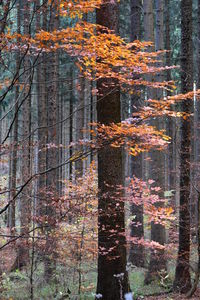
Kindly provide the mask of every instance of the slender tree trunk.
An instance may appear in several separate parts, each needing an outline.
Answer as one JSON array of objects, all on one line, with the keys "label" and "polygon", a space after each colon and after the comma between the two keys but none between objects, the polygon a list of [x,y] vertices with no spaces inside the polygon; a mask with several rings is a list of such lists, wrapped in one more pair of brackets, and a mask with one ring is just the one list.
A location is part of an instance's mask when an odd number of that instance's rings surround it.
[{"label": "slender tree trunk", "polygon": [[[15,232],[15,205],[16,205],[15,201],[12,201],[16,194],[17,173],[17,167],[18,139],[18,112],[17,114],[18,108],[18,104],[19,88],[20,87],[16,86],[15,91],[15,100],[16,104],[15,105],[15,110],[14,114],[16,115],[15,120],[13,131],[13,142],[11,154],[10,160],[11,158],[11,166],[10,179],[9,177],[10,182],[9,187],[10,185],[10,197],[11,205],[9,209],[8,221],[8,225],[10,229],[11,232]],[[19,68],[19,63],[18,65],[19,59],[19,54],[17,60],[16,66],[17,64],[17,68]]]},{"label": "slender tree trunk", "polygon": [[[46,154],[46,163],[47,169],[54,167],[58,165],[59,152],[57,147],[58,145],[58,126],[56,125],[58,113],[58,54],[53,52],[47,55],[47,61],[46,65],[47,69],[47,83],[46,87],[47,97],[46,104],[47,102],[47,142],[48,146]],[[54,206],[54,202],[58,196],[58,169],[54,169],[53,171],[47,173],[46,180],[47,191],[46,200],[46,217],[48,221],[49,226],[46,230],[45,265],[44,275],[47,282],[50,282],[53,278],[53,272],[55,271],[56,263],[56,241],[53,235],[55,227],[56,216],[56,212]],[[50,32],[58,28],[58,20],[57,11],[56,7],[52,7],[50,17],[49,24]]]},{"label": "slender tree trunk", "polygon": [[[73,104],[74,100],[73,93],[73,67],[70,67],[70,72],[69,76],[70,80],[69,89],[70,89],[69,94],[70,92],[69,107],[69,112],[70,116],[69,121],[69,143],[71,144],[73,141]],[[69,178],[72,179],[73,171],[73,167],[72,162],[70,162],[69,167]],[[69,154],[70,157],[72,157],[73,153],[73,147],[70,147]]]},{"label": "slender tree trunk", "polygon": [[[193,151],[194,159],[192,171],[193,178],[191,179],[193,183],[192,182],[191,188],[193,193],[191,195],[191,220],[192,226],[190,227],[194,227],[192,233],[192,237],[197,236],[198,224],[198,213],[197,215],[198,207],[198,195],[196,191],[197,187],[199,191],[200,189],[199,181],[200,173],[199,163],[200,153],[200,141],[198,137],[199,137],[200,133],[200,104],[195,95],[194,97],[194,119],[193,117],[194,126],[193,135],[194,133],[193,144]],[[199,89],[200,87],[200,68],[199,70],[200,62],[200,45],[198,42],[197,47],[198,51],[196,60],[193,61],[197,62],[197,70],[197,81],[194,85],[194,90]],[[198,23],[198,35],[197,39],[199,42],[200,36],[200,1],[198,1],[197,21]]]},{"label": "slender tree trunk", "polygon": [[[94,88],[93,82],[91,82],[90,87],[90,124],[92,124],[95,120],[95,99],[94,99],[95,97],[93,95],[93,86]],[[92,153],[91,151],[90,158],[91,163],[94,159],[93,151]],[[92,140],[93,139],[92,134],[91,132],[90,134],[90,140]],[[94,129],[92,125],[90,125],[90,131]]]},{"label": "slender tree trunk", "polygon": [[[132,223],[130,227],[130,237],[136,237],[140,239],[144,236],[143,219],[143,205],[139,205],[131,204],[130,211],[133,218]],[[131,3],[131,42],[137,39],[141,39],[141,13],[142,5],[141,0],[132,0]],[[130,247],[129,257],[129,261],[134,265],[140,267],[144,267],[144,246],[142,245],[132,243]],[[134,175],[139,178],[142,178],[142,155],[138,155],[140,156],[130,158],[130,168],[131,176]],[[139,90],[135,90],[135,94],[131,98],[131,112],[135,112],[140,109],[141,105],[142,105],[140,96],[136,93],[139,93]]]},{"label": "slender tree trunk", "polygon": [[[144,40],[146,41],[155,42],[154,37],[154,21],[153,4],[153,0],[143,0],[144,19]],[[147,88],[147,97],[153,99],[154,99],[155,95],[155,89],[149,88]],[[149,74],[149,75],[146,76],[146,79],[153,82],[154,78],[153,76]],[[155,50],[153,45],[149,49],[150,52]]]},{"label": "slender tree trunk", "polygon": [[[200,141],[198,137],[200,136],[200,105],[199,101],[195,98],[194,105],[195,125],[195,132],[196,136],[194,136],[195,142],[195,186],[199,188],[197,189],[200,190],[199,180],[200,176],[200,170],[199,163],[198,163],[200,159]],[[198,56],[197,60],[198,64],[198,78],[197,82],[196,87],[198,90],[200,87],[200,45],[198,42]],[[198,0],[198,40],[200,40],[200,0]],[[198,226],[198,219],[200,223],[199,213],[198,215],[197,213],[196,222],[197,228]],[[198,200],[196,196],[196,207],[198,207],[198,206],[199,198]]]},{"label": "slender tree trunk", "polygon": [[[165,188],[165,158],[163,153],[154,150],[151,154],[152,163],[151,161],[151,173],[150,177],[154,180],[156,185],[162,188],[161,196],[164,197],[163,193]],[[164,250],[156,250],[152,249],[150,258],[149,269],[145,279],[145,283],[150,283],[154,279],[159,276],[159,272],[163,270],[164,272],[166,269],[166,261],[164,257]],[[163,50],[164,46],[163,23],[163,17],[164,5],[163,0],[155,0],[156,16],[156,28],[155,45],[156,51]],[[151,224],[151,240],[157,242],[162,245],[164,245],[166,240],[165,235],[165,228],[161,224],[157,224],[153,222]],[[152,122],[152,124],[158,128],[163,129],[164,125],[164,119],[160,119]],[[163,90],[156,90],[156,95],[157,99],[161,99],[163,96]],[[163,74],[160,73],[156,75],[156,81],[163,82]],[[156,207],[158,208],[162,206],[162,203],[155,203]],[[162,62],[157,63],[157,67],[162,67]],[[164,58],[160,57],[160,61]]]},{"label": "slender tree trunk", "polygon": [[[43,172],[46,168],[46,156],[47,134],[47,114],[46,91],[46,54],[41,54],[41,55],[38,61],[37,74],[37,94],[38,116],[38,128],[39,126],[38,133],[38,172]],[[46,196],[46,174],[40,176],[38,182],[38,193],[37,214],[42,217],[45,213],[45,205],[44,200]],[[41,24],[40,10],[36,17],[36,27],[37,31],[41,30],[41,27],[46,31],[46,14],[44,11],[43,23],[43,27]],[[39,10],[40,4],[40,0],[37,0],[37,9]]]},{"label": "slender tree trunk", "polygon": [[[15,108],[14,113],[15,119],[13,131],[13,144],[11,154],[11,170],[10,175],[11,175],[9,179],[10,181],[9,186],[10,190],[10,194],[11,206],[9,207],[8,214],[8,227],[9,227],[11,231],[15,230],[15,210],[16,212],[15,205],[16,205],[15,201],[11,200],[15,197],[16,193],[17,173],[17,168],[18,138],[18,104],[19,90],[19,86],[15,86]],[[20,14],[21,10],[20,3],[18,3],[17,12],[17,23],[18,33],[20,34],[21,29],[21,25]],[[19,50],[16,54],[16,69],[18,73],[17,76],[19,76],[20,60],[20,55]]]},{"label": "slender tree trunk", "polygon": [[[182,119],[181,126],[181,138],[180,161],[180,201],[179,224],[179,243],[178,254],[174,284],[174,289],[184,293],[188,291],[191,287],[191,281],[189,268],[190,258],[190,158],[191,136],[191,121]],[[183,93],[187,92],[193,89],[193,63],[192,40],[192,1],[188,0],[182,0],[181,3],[181,59],[180,61],[181,65],[181,88]],[[192,105],[191,100],[184,100],[182,103],[182,111],[190,114]]]},{"label": "slender tree trunk", "polygon": [[[81,140],[83,140],[84,134],[83,136],[84,120],[85,116],[84,111],[84,107],[85,101],[84,103],[85,95],[85,79],[82,74],[81,76],[80,74],[80,83],[79,100],[77,105],[76,120],[76,142],[78,142]],[[75,164],[75,165],[77,176],[82,176],[83,174],[83,160],[79,159]],[[83,146],[82,146],[79,144],[77,148],[77,151],[81,153],[83,150]]]},{"label": "slender tree trunk", "polygon": [[[26,79],[31,76],[30,69],[30,58],[27,53],[24,59],[24,74],[23,78],[24,84],[24,90],[23,97],[26,98],[22,106],[22,119],[23,147],[21,170],[22,177],[22,181],[24,184],[31,175],[31,139],[30,135],[31,129],[31,93],[30,78],[26,84]],[[20,243],[18,253],[18,268],[21,268],[25,266],[29,263],[29,248],[28,239],[29,231],[31,223],[31,208],[32,204],[31,191],[31,185],[27,185],[24,190],[20,200],[20,219],[21,223],[20,230],[20,234],[25,235],[27,238]],[[24,29],[24,34],[29,34],[30,8],[30,4],[26,1],[22,1]]]},{"label": "slender tree trunk", "polygon": [[[175,125],[175,121],[174,118],[167,118],[166,125],[166,131],[168,135],[172,138],[171,142],[168,148],[169,149],[166,154],[166,160],[165,167],[167,171],[167,183],[166,185],[168,190],[175,190],[175,176],[176,178],[175,171],[175,166],[174,161],[176,154],[174,150],[175,150],[175,139],[173,135],[173,129]],[[167,50],[166,55],[166,66],[170,66],[171,64],[171,45],[170,36],[171,38],[170,22],[171,18],[170,17],[170,8],[171,0],[165,0],[165,49]],[[169,81],[171,80],[171,70],[167,70],[166,73],[166,80]],[[167,96],[171,95],[171,91],[167,91]],[[173,203],[175,200],[174,198]]]},{"label": "slender tree trunk", "polygon": [[[154,43],[154,23],[153,4],[153,0],[143,0],[144,24],[144,39],[145,41],[149,41]],[[145,153],[143,155],[143,179],[146,180],[148,179],[149,175],[149,164],[148,155],[149,154]],[[146,90],[145,99],[151,98],[152,99],[156,98],[155,97],[155,90],[147,87]],[[146,76],[146,80],[151,82],[153,81],[153,77],[150,73]],[[149,47],[149,52],[154,51],[154,46]]]},{"label": "slender tree trunk", "polygon": [[[113,300],[124,299],[124,294],[129,290],[128,277],[126,269],[126,245],[125,234],[124,211],[124,203],[119,199],[120,195],[116,196],[115,192],[118,185],[123,185],[123,174],[122,149],[105,146],[98,152],[98,184],[99,188],[98,221],[98,271],[97,294],[101,294],[103,300]],[[98,81],[97,86],[99,93],[105,96],[102,98],[98,97],[97,102],[97,121],[106,125],[113,122],[117,123],[121,121],[121,116],[120,93],[118,84],[115,81],[115,88],[113,92],[110,92],[112,88],[105,88],[105,85],[110,85],[114,81],[103,79]],[[97,12],[97,23],[105,26],[117,33],[118,33],[118,4],[116,0],[111,3],[105,2]]]}]

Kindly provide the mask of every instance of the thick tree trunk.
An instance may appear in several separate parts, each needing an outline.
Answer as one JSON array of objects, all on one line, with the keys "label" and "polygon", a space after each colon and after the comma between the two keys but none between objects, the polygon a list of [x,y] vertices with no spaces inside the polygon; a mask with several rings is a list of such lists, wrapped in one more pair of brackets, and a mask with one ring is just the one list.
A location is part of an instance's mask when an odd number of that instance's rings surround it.
[{"label": "thick tree trunk", "polygon": [[[182,119],[181,126],[181,138],[180,161],[180,202],[179,225],[179,245],[177,261],[174,284],[174,289],[184,293],[188,291],[191,287],[191,281],[189,267],[190,259],[190,158],[191,136],[191,121]],[[183,93],[187,92],[193,89],[193,67],[192,32],[192,0],[181,0],[181,47],[182,51],[181,56],[181,88]],[[182,101],[182,111],[190,114],[192,105],[191,100]]]},{"label": "thick tree trunk", "polygon": [[[126,269],[126,243],[125,234],[124,211],[124,203],[120,199],[120,195],[116,195],[116,185],[123,185],[123,174],[122,149],[118,148],[113,148],[107,145],[98,152],[98,184],[99,188],[98,221],[98,271],[97,294],[101,294],[103,300],[114,300],[123,299],[125,293],[129,291],[128,276]],[[103,79],[98,81],[97,86],[99,93],[104,95],[104,97],[98,97],[97,102],[97,121],[106,125],[114,122],[116,123],[121,121],[120,91],[117,82],[115,82],[114,92],[110,92],[113,88],[105,88],[105,85],[113,83],[113,80],[107,80]],[[118,33],[118,4],[116,0],[111,3],[105,2],[97,12],[97,23],[105,26],[117,33]]]},{"label": "thick tree trunk", "polygon": [[[132,217],[133,215],[133,221],[130,227],[130,236],[140,239],[144,236],[143,219],[143,204],[139,205],[131,204],[130,211]],[[137,39],[141,39],[141,13],[142,5],[141,0],[132,0],[131,3],[131,42]],[[140,267],[144,267],[144,246],[142,245],[132,243],[130,246],[129,261],[134,265]],[[130,172],[131,172],[130,176],[134,175],[139,178],[142,178],[142,155],[138,155],[140,156],[130,158]],[[135,94],[131,98],[131,112],[135,112],[140,109],[141,105],[142,105],[140,96],[136,93],[140,91],[135,90]]]}]

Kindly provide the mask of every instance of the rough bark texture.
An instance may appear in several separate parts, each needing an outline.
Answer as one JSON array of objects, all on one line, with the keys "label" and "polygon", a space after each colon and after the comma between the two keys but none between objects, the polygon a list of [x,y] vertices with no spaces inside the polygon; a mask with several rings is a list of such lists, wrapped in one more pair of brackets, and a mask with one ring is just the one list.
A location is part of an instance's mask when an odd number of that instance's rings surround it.
[{"label": "rough bark texture", "polygon": [[[76,117],[76,141],[83,140],[84,136],[83,132],[84,126],[84,120],[85,116],[84,111],[85,90],[85,78],[82,76],[81,75],[80,82],[79,101],[78,101]],[[79,159],[75,164],[76,172],[78,177],[83,175],[83,160]],[[77,152],[79,153],[83,152],[83,146],[79,145],[77,148]]]},{"label": "rough bark texture", "polygon": [[[171,50],[170,33],[171,33],[170,26],[170,8],[171,0],[165,0],[165,49],[169,51],[167,52],[166,53],[166,65],[169,66],[171,65],[171,55],[170,50]],[[171,79],[171,70],[167,70],[166,73],[166,77],[167,81],[170,81]],[[171,92],[167,91],[168,95],[170,95],[170,93]]]},{"label": "rough bark texture", "polygon": [[[23,75],[24,89],[23,96],[25,100],[22,106],[22,135],[25,140],[23,143],[22,162],[21,169],[22,183],[25,183],[31,175],[31,139],[30,135],[31,127],[31,102],[30,80],[27,81],[27,78],[30,77],[30,58],[27,54],[24,60],[24,77]],[[31,222],[31,186],[27,185],[24,190],[24,192],[20,200],[20,234],[27,236],[30,228]],[[29,263],[29,253],[28,238],[21,242],[18,249],[18,268],[21,269]],[[24,34],[29,34],[30,9],[30,4],[23,0],[23,7],[26,9],[23,9],[23,18]]]},{"label": "rough bark texture", "polygon": [[[194,160],[193,167],[193,177],[192,179],[194,183],[194,185],[192,184],[193,189],[193,193],[191,196],[191,215],[192,225],[194,226],[193,231],[193,235],[197,236],[198,220],[198,195],[196,191],[196,188],[200,189],[199,181],[200,177],[200,168],[199,164],[200,158],[200,141],[198,137],[199,137],[200,133],[200,103],[196,97],[194,97],[194,116],[193,120],[194,124],[194,129],[193,133],[194,135],[193,144],[194,142],[193,149]],[[198,46],[197,44],[198,49],[197,60],[198,73],[197,82],[195,86],[194,85],[194,89],[199,89],[200,87],[200,44],[198,41]],[[200,0],[198,2],[198,8],[197,15],[198,35],[197,40],[199,41],[200,39]]]},{"label": "rough bark texture", "polygon": [[[154,150],[151,154],[152,163],[151,161],[151,168],[150,178],[154,180],[156,185],[162,189],[161,197],[163,197],[163,192],[165,188],[165,168],[164,164],[165,162],[165,158],[163,153]],[[164,250],[152,250],[151,252],[149,268],[145,281],[146,283],[150,283],[154,278],[158,277],[159,272],[166,269],[166,262],[164,256]],[[156,16],[156,26],[155,45],[156,51],[163,50],[164,46],[163,23],[163,15],[164,5],[163,0],[155,0]],[[153,222],[151,224],[151,240],[157,242],[162,245],[164,245],[166,240],[165,235],[165,228],[161,224],[157,224]],[[164,119],[160,118],[152,122],[152,125],[160,129],[164,129]],[[157,99],[161,99],[163,96],[163,90],[161,89],[156,90],[156,95]],[[156,81],[162,82],[164,78],[163,79],[163,74],[160,73],[156,75]],[[160,207],[164,204],[160,203],[155,203],[156,207]],[[158,67],[162,67],[162,61],[156,64]],[[160,57],[160,61],[164,58]]]},{"label": "rough bark texture", "polygon": [[[176,177],[175,172],[175,160],[176,154],[175,139],[173,135],[173,129],[175,125],[175,120],[172,118],[167,118],[166,123],[166,128],[167,134],[173,139],[168,147],[168,149],[169,149],[165,155],[166,155],[166,161],[165,166],[167,178],[166,184],[167,190],[175,190]],[[170,39],[171,33],[170,23],[171,23],[170,13],[170,9],[171,1],[169,0],[165,0],[165,46],[164,48],[169,51],[167,52],[166,53],[166,66],[170,66],[171,64],[171,43]],[[169,81],[171,80],[171,70],[167,70],[166,73],[166,80]],[[172,92],[168,91],[167,90],[167,95],[170,96]],[[173,199],[173,201],[172,205],[174,206],[175,199]]]},{"label": "rough bark texture", "polygon": [[[17,173],[17,156],[18,150],[17,152],[18,142],[18,101],[19,91],[18,87],[16,87],[15,92],[15,103],[16,101],[15,108],[15,121],[13,131],[13,144],[10,157],[11,170],[9,179],[10,195],[11,206],[9,207],[8,214],[8,226],[13,233],[15,230],[15,210],[16,212],[15,205],[16,205],[15,201],[11,200],[15,197],[16,193]],[[18,65],[19,58],[19,54],[16,63],[18,69],[19,67],[19,63]]]},{"label": "rough bark texture", "polygon": [[[73,70],[74,69],[70,68],[70,72],[69,76],[70,80],[70,85],[69,83],[70,88],[69,111],[70,116],[69,125],[69,143],[70,145],[73,141],[73,99],[74,101],[73,94]],[[72,179],[72,174],[73,170],[72,166],[72,162],[70,162],[69,169],[69,178]],[[72,157],[73,153],[73,149],[74,148],[70,147],[69,154],[70,157]]]},{"label": "rough bark texture", "polygon": [[[15,120],[13,130],[13,145],[10,157],[10,161],[11,169],[9,181],[10,195],[11,206],[9,207],[8,214],[8,226],[13,233],[15,230],[15,211],[16,213],[15,205],[16,205],[15,201],[12,201],[16,194],[17,173],[17,157],[18,149],[17,151],[18,143],[18,106],[19,88],[17,85],[15,88],[15,107],[14,114]],[[18,5],[17,12],[17,23],[18,33],[20,34],[21,27],[20,12],[20,5]],[[16,54],[16,71],[18,72],[17,76],[19,75],[20,61],[20,55],[19,50]]]},{"label": "rough bark texture", "polygon": [[[133,215],[133,221],[130,227],[130,237],[136,237],[140,239],[144,236],[143,219],[143,205],[139,205],[131,204],[130,211],[132,217]],[[131,3],[131,41],[141,39],[141,7],[142,5],[141,0],[132,0]],[[144,249],[143,245],[131,244],[130,247],[129,257],[129,261],[134,265],[140,267],[144,267]],[[130,172],[131,172],[130,176],[134,175],[139,178],[142,178],[142,155],[138,155],[140,156],[130,158]],[[131,98],[131,112],[135,112],[140,109],[141,105],[142,105],[140,96],[136,93],[140,91],[135,90],[135,94]]]},{"label": "rough bark texture", "polygon": [[[153,1],[151,0],[143,0],[143,4],[144,18],[143,22],[144,26],[144,40],[146,41],[150,41],[154,43],[154,22],[153,5]],[[149,162],[147,159],[148,154],[144,153],[143,156],[143,178],[144,180],[148,180],[149,176]],[[155,90],[151,88],[146,88],[146,92],[145,99],[149,98],[154,99],[155,97]],[[153,81],[153,76],[150,74],[145,76],[147,81]],[[149,46],[149,51],[155,51],[154,46],[150,47]]]},{"label": "rough bark texture", "polygon": [[[128,279],[128,275],[126,269],[126,247],[125,234],[124,211],[124,203],[120,200],[120,196],[115,194],[117,185],[123,185],[123,174],[122,151],[120,148],[114,148],[106,146],[98,152],[98,173],[99,199],[98,210],[99,214],[98,219],[98,228],[99,232],[98,237],[98,271],[97,294],[101,294],[103,300],[116,300],[124,298],[124,294],[129,290]],[[116,123],[121,121],[120,92],[117,82],[103,79],[98,81],[97,87],[100,93],[104,95],[103,99],[98,96],[97,107],[97,121],[104,124]],[[118,4],[116,0],[112,2],[101,6],[97,13],[97,23],[106,26],[118,34]],[[104,84],[111,84],[111,82],[115,84],[114,87],[105,88]]]},{"label": "rough bark texture", "polygon": [[[190,246],[190,158],[191,136],[191,124],[190,120],[182,120],[181,127],[181,138],[180,161],[180,203],[179,226],[179,245],[177,262],[174,283],[174,289],[184,293],[188,291],[191,287],[191,282],[189,268]],[[192,34],[192,1],[188,0],[181,0],[181,47],[182,51],[181,56],[181,88],[183,93],[190,91],[193,87],[193,69]],[[190,100],[182,101],[182,111],[190,114],[192,104]]]},{"label": "rough bark texture", "polygon": [[[48,147],[46,153],[46,168],[49,169],[58,165],[59,157],[58,144],[59,140],[58,131],[58,125],[55,125],[57,121],[58,113],[58,105],[59,107],[58,98],[58,57],[57,53],[52,53],[47,54],[46,61],[46,99],[47,121],[47,141]],[[44,276],[46,281],[49,282],[53,279],[53,274],[55,270],[56,264],[56,241],[54,237],[54,233],[56,218],[56,210],[54,206],[54,202],[59,195],[58,184],[58,177],[59,173],[57,168],[46,174],[46,209],[45,213],[46,217],[49,227],[45,231],[46,237],[46,241],[44,263]],[[58,28],[58,14],[57,16],[56,6],[52,8],[49,23],[49,30],[52,31]]]},{"label": "rough bark texture", "polygon": [[[153,5],[153,1],[151,0],[145,0],[143,1],[144,19],[144,40],[147,41],[155,42],[154,37],[154,22]],[[147,88],[147,97],[153,99],[154,99],[155,95],[155,90],[151,88]],[[147,75],[146,78],[147,80],[152,81],[154,80],[152,75]],[[150,47],[149,46],[149,51],[154,51],[154,46]]]},{"label": "rough bark texture", "polygon": [[[39,64],[37,68],[37,90],[38,98],[37,96],[38,106],[38,128],[39,126],[38,135],[38,172],[43,172],[46,168],[46,155],[47,133],[47,114],[46,91],[46,54],[41,54],[41,56],[39,59]],[[38,182],[38,193],[37,212],[38,216],[44,216],[45,212],[45,205],[44,201],[46,193],[46,173],[45,175],[40,176]],[[37,31],[41,30],[41,26],[44,31],[47,29],[46,18],[46,13],[44,13],[42,27],[41,24],[41,18],[40,13],[37,14],[36,25]],[[40,6],[40,0],[38,0],[37,5],[38,10]]]}]

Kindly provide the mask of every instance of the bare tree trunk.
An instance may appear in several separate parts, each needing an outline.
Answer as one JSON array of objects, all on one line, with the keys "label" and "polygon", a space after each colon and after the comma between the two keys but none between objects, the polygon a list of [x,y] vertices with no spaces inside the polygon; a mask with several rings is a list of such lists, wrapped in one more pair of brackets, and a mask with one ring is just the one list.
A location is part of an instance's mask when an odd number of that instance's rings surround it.
[{"label": "bare tree trunk", "polygon": [[[179,243],[178,254],[174,284],[174,289],[183,293],[188,292],[191,287],[191,281],[189,268],[190,258],[190,158],[191,136],[191,121],[181,119],[181,138],[180,161],[180,202],[179,225]],[[183,93],[187,92],[193,89],[193,63],[192,40],[192,2],[189,0],[181,0],[181,47],[182,51],[181,56],[181,88]],[[183,112],[190,113],[192,105],[190,100],[183,100],[181,108]]]},{"label": "bare tree trunk", "polygon": [[[79,100],[77,104],[76,121],[76,142],[83,140],[84,134],[83,136],[84,120],[85,116],[84,112],[85,96],[85,79],[81,74],[80,77],[80,83]],[[83,160],[79,159],[75,164],[75,167],[77,176],[82,176],[83,174]],[[77,151],[80,152],[82,152],[84,147],[79,144],[77,147]]]},{"label": "bare tree trunk", "polygon": [[[144,19],[144,40],[146,41],[155,42],[154,35],[154,21],[153,4],[153,0],[143,0]],[[149,88],[147,88],[147,97],[153,99],[154,99],[155,95],[155,89]],[[146,76],[147,80],[153,82],[154,79],[152,75],[150,75],[150,74]],[[149,47],[149,51],[154,51],[154,46],[150,46],[152,47]]]},{"label": "bare tree trunk", "polygon": [[[154,23],[153,4],[153,0],[143,0],[144,21],[144,39],[145,41],[149,41],[154,43]],[[147,160],[149,154],[145,153],[143,155],[143,179],[146,180],[148,179],[149,175],[149,160]],[[154,99],[155,97],[155,90],[147,87],[145,92],[145,99],[149,98]],[[153,80],[153,77],[150,73],[146,76],[146,80],[150,82],[154,81]],[[155,50],[153,45],[149,49],[150,52]]]},{"label": "bare tree trunk", "polygon": [[[22,106],[22,124],[23,148],[21,170],[22,177],[22,181],[24,184],[31,175],[31,138],[30,134],[31,130],[31,95],[30,78],[26,84],[26,79],[30,77],[30,58],[27,53],[24,59],[24,74],[23,78],[24,84],[24,90],[23,97],[26,98]],[[32,204],[31,191],[31,186],[27,185],[24,190],[20,200],[20,219],[21,223],[20,228],[21,234],[26,236],[27,238],[22,241],[19,246],[18,253],[18,269],[28,265],[29,263],[29,245],[28,239],[29,231],[31,223],[31,208]],[[30,34],[29,30],[30,12],[30,4],[26,1],[22,1],[23,16],[24,30],[24,34]]]},{"label": "bare tree trunk", "polygon": [[[43,172],[46,168],[46,157],[47,135],[47,114],[46,91],[46,55],[47,54],[43,53],[38,60],[37,75],[37,93],[38,115],[38,168],[38,172]],[[38,195],[37,212],[38,216],[45,216],[45,206],[46,188],[46,174],[40,176],[38,182]],[[41,21],[40,10],[36,17],[36,25],[37,31],[42,30],[40,29],[47,30],[46,17],[46,12],[44,12],[43,17],[43,23],[41,27],[42,19]],[[37,0],[37,10],[40,6],[40,0]],[[44,9],[46,8],[44,5]]]},{"label": "bare tree trunk", "polygon": [[[165,158],[163,153],[154,150],[151,154],[152,163],[151,161],[151,172],[150,177],[154,180],[156,185],[162,188],[162,192],[161,196],[163,197],[163,193],[165,188]],[[166,262],[164,256],[164,250],[151,250],[149,269],[144,282],[149,283],[158,276],[158,272],[166,270]],[[164,9],[163,0],[155,0],[156,8],[156,36],[155,43],[156,51],[163,50],[164,46],[163,23],[163,11]],[[158,244],[164,245],[166,240],[165,235],[165,228],[161,224],[157,224],[153,222],[151,224],[151,240],[160,243]],[[159,119],[152,122],[152,124],[158,128],[163,129],[164,125],[164,120]],[[161,99],[163,96],[163,90],[159,89],[161,90],[156,90],[156,95],[157,99]],[[163,80],[163,74],[156,74],[156,80],[162,82]],[[155,203],[156,207],[158,208],[162,206],[162,203]],[[156,64],[159,67],[163,67],[161,62]],[[162,60],[162,57],[159,58]]]},{"label": "bare tree trunk", "polygon": [[[18,139],[18,106],[19,88],[20,87],[16,86],[15,91],[15,103],[16,101],[14,114],[16,115],[15,120],[13,131],[13,143],[10,157],[11,161],[11,166],[10,179],[9,177],[10,182],[9,186],[10,190],[10,201],[12,201],[8,212],[9,213],[8,218],[8,228],[9,226],[11,232],[15,232],[15,205],[16,205],[15,201],[11,200],[15,198],[16,193],[17,173],[17,167]],[[19,56],[17,53],[16,68],[19,68]]]},{"label": "bare tree trunk", "polygon": [[[98,184],[100,192],[99,194],[98,213],[98,270],[97,293],[102,295],[101,299],[108,300],[119,300],[124,298],[124,294],[129,291],[128,276],[126,269],[126,245],[125,234],[124,211],[124,203],[116,195],[116,186],[124,184],[123,179],[122,149],[118,148],[113,148],[108,145],[99,150],[98,156]],[[111,92],[110,88],[105,88],[105,85],[113,83],[113,80],[108,80],[102,79],[97,82],[97,88],[100,94],[104,94],[103,98],[98,97],[97,102],[97,122],[107,125],[113,122],[117,123],[121,121],[121,116],[120,93],[118,84],[115,82],[115,89]],[[105,26],[117,33],[118,33],[118,4],[116,0],[111,3],[105,2],[97,12],[97,23]]]},{"label": "bare tree trunk", "polygon": [[[176,155],[175,150],[176,149],[175,144],[175,139],[173,135],[174,130],[173,129],[175,125],[175,121],[174,118],[168,118],[167,116],[166,125],[166,131],[167,133],[172,139],[167,151],[166,156],[166,161],[165,165],[167,176],[167,180],[166,184],[167,190],[175,190],[176,181],[175,168],[174,159]],[[166,65],[169,66],[171,65],[171,43],[170,39],[171,35],[170,26],[170,7],[171,1],[169,0],[165,0],[165,49],[167,50],[166,55]],[[171,80],[171,70],[167,70],[166,73],[166,80],[169,81]],[[171,91],[167,91],[167,96],[171,95]]]},{"label": "bare tree trunk", "polygon": [[[47,142],[48,146],[46,154],[46,163],[47,169],[58,166],[58,160],[59,156],[58,151],[58,126],[56,125],[58,113],[58,71],[58,54],[52,52],[47,55],[47,60],[46,64],[47,70],[47,83],[46,87],[47,97],[46,104],[47,102]],[[45,261],[45,268],[44,272],[45,280],[49,283],[53,278],[53,274],[55,270],[56,264],[56,241],[53,235],[55,227],[56,215],[56,211],[53,204],[55,200],[58,196],[58,169],[54,169],[53,171],[47,173],[46,180],[47,191],[46,200],[46,217],[48,221],[49,226],[46,230],[46,236]],[[58,28],[58,21],[57,10],[55,6],[51,10],[49,25],[50,32]]]},{"label": "bare tree trunk", "polygon": [[[16,212],[15,205],[16,205],[15,201],[11,200],[15,197],[16,193],[17,173],[17,168],[18,138],[18,107],[19,87],[18,84],[15,88],[15,108],[14,113],[15,119],[13,131],[13,143],[12,148],[10,160],[11,159],[10,165],[11,163],[11,169],[9,181],[10,181],[9,186],[10,190],[10,201],[12,201],[10,206],[8,212],[8,226],[10,229],[10,231],[15,231],[15,210]],[[18,3],[17,12],[17,24],[18,32],[20,35],[21,27],[21,19],[20,21],[21,15],[20,17],[21,10],[20,3]],[[16,54],[16,71],[18,72],[17,76],[19,76],[20,60],[20,55],[19,50]]]},{"label": "bare tree trunk", "polygon": [[[136,237],[140,239],[144,236],[143,219],[143,205],[139,205],[131,204],[130,210],[131,216],[134,217],[130,226],[130,237]],[[131,3],[131,42],[137,39],[141,39],[141,13],[142,5],[141,0],[132,0]],[[144,246],[139,244],[132,243],[130,247],[129,260],[133,265],[140,267],[144,267]],[[134,175],[138,178],[142,178],[142,161],[143,155],[138,155],[140,156],[130,158],[130,172],[131,172],[130,176]],[[140,109],[141,105],[142,105],[140,96],[136,93],[139,93],[139,90],[135,89],[135,94],[131,98],[131,113],[135,112]]]},{"label": "bare tree trunk", "polygon": [[[197,214],[198,208],[198,194],[196,190],[196,189],[200,190],[199,180],[200,178],[200,169],[199,165],[200,153],[200,141],[198,137],[199,137],[200,133],[200,104],[195,94],[194,99],[194,119],[193,117],[194,126],[193,135],[194,133],[193,142],[193,156],[194,158],[192,166],[192,173],[193,177],[191,178],[192,182],[191,187],[192,192],[191,195],[191,221],[193,229],[191,233],[193,238],[198,235],[198,212]],[[194,91],[200,88],[200,68],[199,70],[200,62],[200,44],[198,43],[197,49],[198,49],[197,59],[193,61],[197,62],[198,73],[197,74],[197,81],[194,85]],[[198,40],[199,41],[200,37],[200,1],[198,1],[197,21],[198,23],[198,36],[196,40]],[[196,239],[192,239],[196,242],[198,240]]]}]

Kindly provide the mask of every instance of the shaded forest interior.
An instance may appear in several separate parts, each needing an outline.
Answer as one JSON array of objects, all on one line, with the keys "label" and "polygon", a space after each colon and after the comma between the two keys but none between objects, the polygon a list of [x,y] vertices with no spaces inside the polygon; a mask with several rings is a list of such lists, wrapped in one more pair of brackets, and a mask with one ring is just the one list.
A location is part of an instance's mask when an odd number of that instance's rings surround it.
[{"label": "shaded forest interior", "polygon": [[72,299],[132,300],[137,299],[200,299],[200,101],[200,0],[1,0],[0,6],[0,299],[26,300],[53,299],[57,300]]}]

